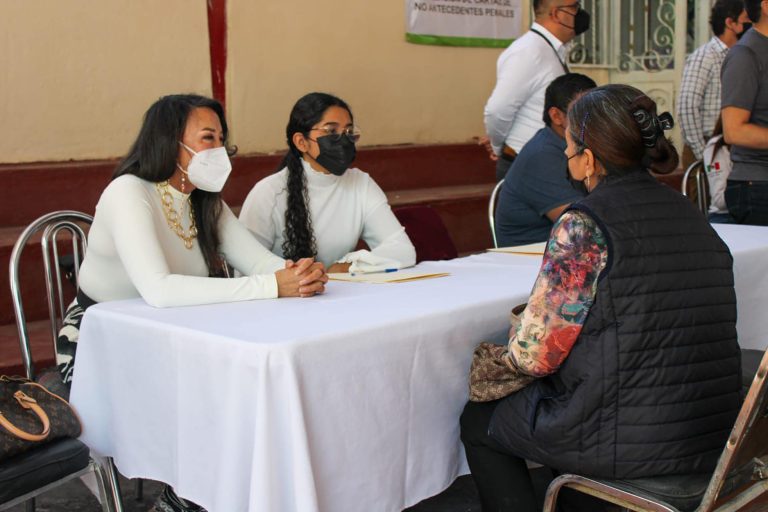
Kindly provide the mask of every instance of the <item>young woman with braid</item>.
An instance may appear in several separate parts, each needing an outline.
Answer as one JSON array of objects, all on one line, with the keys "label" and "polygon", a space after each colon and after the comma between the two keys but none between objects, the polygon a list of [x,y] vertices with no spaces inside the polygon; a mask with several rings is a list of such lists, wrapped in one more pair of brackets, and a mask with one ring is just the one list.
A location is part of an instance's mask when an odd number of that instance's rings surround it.
[{"label": "young woman with braid", "polygon": [[[571,205],[553,226],[539,274],[525,309],[510,332],[508,346],[480,346],[473,361],[471,397],[460,419],[462,439],[484,511],[534,511],[537,507],[525,459],[562,471],[603,478],[622,478],[712,472],[740,407],[740,352],[736,337],[736,307],[731,256],[725,244],[695,207],[675,190],[660,183],[647,171],[670,172],[675,168],[679,157],[662,132],[673,124],[669,114],[656,115],[656,104],[638,89],[623,85],[610,85],[589,91],[569,107],[565,149],[570,177],[585,184],[589,195]],[[513,378],[525,385],[516,391],[503,384]],[[600,510],[599,504],[589,504],[584,510]]]},{"label": "young woman with braid", "polygon": [[[240,219],[254,234],[259,242],[279,256],[293,259],[314,257],[328,267],[328,272],[345,272],[366,264],[374,265],[378,263],[399,268],[415,264],[415,249],[391,210],[383,192],[368,174],[350,166],[356,155],[355,144],[359,138],[359,130],[354,126],[351,110],[345,102],[332,95],[314,92],[303,96],[293,107],[286,130],[286,136],[289,149],[277,173],[258,182],[248,195],[241,210]],[[367,243],[371,250],[353,251],[361,238]]]}]

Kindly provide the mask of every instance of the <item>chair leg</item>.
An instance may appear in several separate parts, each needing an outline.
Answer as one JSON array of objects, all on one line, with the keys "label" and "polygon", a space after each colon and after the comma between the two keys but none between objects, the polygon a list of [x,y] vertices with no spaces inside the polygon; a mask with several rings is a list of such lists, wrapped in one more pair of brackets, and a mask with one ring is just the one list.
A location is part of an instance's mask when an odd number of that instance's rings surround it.
[{"label": "chair leg", "polygon": [[544,503],[542,508],[542,512],[555,512],[556,508],[558,495],[561,488],[565,481],[560,481],[556,478],[553,482],[552,481],[546,490]]},{"label": "chair leg", "polygon": [[102,505],[102,510],[105,512],[115,512],[116,507],[114,503],[113,497],[108,490],[109,486],[106,473],[103,466],[94,460],[91,460],[91,466],[96,477],[99,494],[99,498]]},{"label": "chair leg", "polygon": [[138,501],[142,501],[143,499],[143,479],[139,478],[137,478],[135,482],[135,500]]},{"label": "chair leg", "polygon": [[31,498],[25,502],[25,511],[28,512],[35,512],[36,508],[36,502],[34,497],[32,498]]},{"label": "chair leg", "polygon": [[120,488],[117,471],[112,458],[110,457],[105,457],[103,461],[103,468],[104,469],[108,492],[111,496],[111,501],[115,512],[124,512],[122,501]]}]

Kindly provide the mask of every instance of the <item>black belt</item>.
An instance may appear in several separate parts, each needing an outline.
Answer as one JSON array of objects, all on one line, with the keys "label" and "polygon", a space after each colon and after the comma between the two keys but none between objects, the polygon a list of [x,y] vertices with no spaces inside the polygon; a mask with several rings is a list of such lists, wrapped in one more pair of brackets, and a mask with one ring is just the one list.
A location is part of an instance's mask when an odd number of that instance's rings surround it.
[{"label": "black belt", "polygon": [[503,160],[511,163],[515,160],[517,156],[517,152],[513,149],[505,145],[502,152],[500,153],[499,157]]}]

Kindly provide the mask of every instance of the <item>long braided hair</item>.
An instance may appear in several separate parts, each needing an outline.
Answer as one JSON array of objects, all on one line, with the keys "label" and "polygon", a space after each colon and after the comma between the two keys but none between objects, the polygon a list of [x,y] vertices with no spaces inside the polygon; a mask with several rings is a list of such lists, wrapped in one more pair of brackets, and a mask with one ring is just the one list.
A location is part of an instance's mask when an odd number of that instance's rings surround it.
[{"label": "long braided hair", "polygon": [[[178,141],[182,140],[189,114],[196,108],[209,108],[217,114],[221,123],[224,139],[224,146],[227,147],[228,128],[223,109],[220,103],[214,99],[192,94],[165,96],[156,101],[145,113],[141,129],[131,148],[115,170],[112,179],[125,174],[131,174],[148,181],[157,183],[169,180],[175,171],[178,152]],[[222,201],[220,193],[214,193],[196,189],[189,195],[193,207],[197,229],[197,240],[207,266],[210,276],[220,277],[224,275],[223,261],[219,253],[220,238],[218,222],[222,209]],[[237,147],[228,149],[228,153],[233,156]]]},{"label": "long braided hair", "polygon": [[316,242],[309,213],[309,202],[306,179],[302,163],[302,154],[294,144],[292,139],[294,134],[299,133],[307,137],[312,127],[320,121],[328,108],[335,106],[345,109],[352,116],[349,106],[339,98],[326,93],[312,92],[300,98],[293,107],[286,129],[286,138],[289,149],[277,170],[287,168],[287,207],[285,213],[285,222],[284,241],[282,245],[283,256],[287,259],[296,260],[307,257],[315,257],[317,253]]}]

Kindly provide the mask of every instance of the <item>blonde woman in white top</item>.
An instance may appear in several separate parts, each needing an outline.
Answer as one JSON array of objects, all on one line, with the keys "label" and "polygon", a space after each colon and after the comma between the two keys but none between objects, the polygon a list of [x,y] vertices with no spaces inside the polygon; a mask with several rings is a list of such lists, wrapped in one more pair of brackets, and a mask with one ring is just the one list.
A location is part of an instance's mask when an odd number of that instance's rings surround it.
[{"label": "blonde woman in white top", "polygon": [[[325,93],[310,93],[298,100],[291,112],[286,131],[289,150],[277,173],[258,182],[247,196],[239,218],[254,234],[259,241],[276,255],[292,259],[315,257],[328,267],[328,272],[342,272],[375,268],[402,268],[415,264],[415,250],[405,231],[392,212],[384,193],[368,174],[350,166],[356,155],[355,143],[359,138],[359,130],[354,126],[351,111],[343,100]],[[370,250],[354,251],[360,239],[366,242]]]}]

